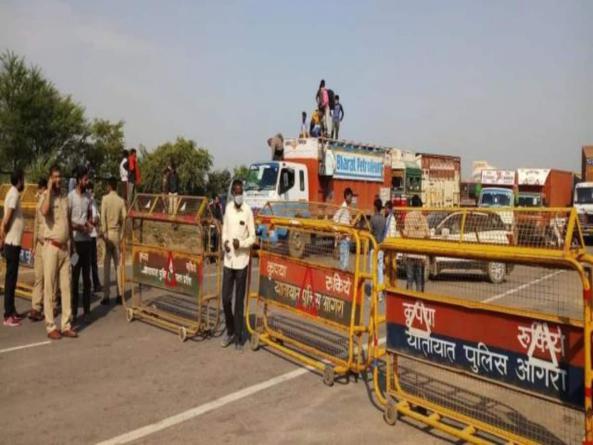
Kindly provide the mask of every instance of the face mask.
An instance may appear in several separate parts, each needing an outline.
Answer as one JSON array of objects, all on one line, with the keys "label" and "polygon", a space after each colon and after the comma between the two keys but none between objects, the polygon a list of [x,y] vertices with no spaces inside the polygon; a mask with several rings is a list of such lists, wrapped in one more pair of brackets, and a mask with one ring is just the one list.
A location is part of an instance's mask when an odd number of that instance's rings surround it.
[{"label": "face mask", "polygon": [[243,195],[235,195],[233,198],[236,206],[241,206],[243,202]]}]

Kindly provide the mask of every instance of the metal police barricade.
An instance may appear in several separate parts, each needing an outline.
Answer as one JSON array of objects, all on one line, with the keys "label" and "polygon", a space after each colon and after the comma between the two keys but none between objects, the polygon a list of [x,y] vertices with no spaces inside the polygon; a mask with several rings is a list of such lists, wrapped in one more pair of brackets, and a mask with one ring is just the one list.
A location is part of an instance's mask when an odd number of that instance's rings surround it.
[{"label": "metal police barricade", "polygon": [[[32,292],[35,280],[34,273],[34,253],[33,238],[35,217],[37,201],[37,193],[38,187],[34,184],[26,184],[24,189],[21,193],[21,206],[25,222],[25,227],[22,240],[20,259],[19,272],[16,291],[17,296],[28,299],[32,299]],[[11,186],[10,184],[2,184],[0,187],[0,222],[4,214],[4,199]],[[3,292],[6,262],[5,261],[0,261],[0,289]]]},{"label": "metal police barricade", "polygon": [[331,387],[336,376],[356,375],[368,369],[371,363],[369,350],[376,339],[375,321],[377,314],[376,277],[377,245],[370,233],[359,228],[368,226],[362,214],[353,210],[338,223],[333,221],[336,213],[345,210],[335,206],[303,202],[279,202],[267,204],[256,218],[260,240],[259,261],[259,285],[257,291],[249,294],[246,310],[247,327],[251,337],[251,348],[256,351],[261,344],[283,353],[294,360],[323,372],[323,382]]},{"label": "metal police barricade", "polygon": [[528,210],[479,208],[450,210],[400,209],[396,211],[398,236],[386,240],[380,247],[385,252],[388,274],[386,286],[386,358],[374,369],[376,397],[384,404],[384,419],[394,425],[398,418],[415,420],[471,443],[593,443],[591,391],[591,257],[587,254],[574,209],[546,209]]},{"label": "metal police barricade", "polygon": [[128,211],[121,260],[126,267],[120,267],[124,285],[131,289],[131,298],[124,302],[127,321],[138,319],[177,333],[181,341],[197,335],[204,336],[214,334],[219,325],[221,279],[222,275],[220,242],[221,224],[209,214],[207,199],[203,197],[151,194],[137,194]]}]

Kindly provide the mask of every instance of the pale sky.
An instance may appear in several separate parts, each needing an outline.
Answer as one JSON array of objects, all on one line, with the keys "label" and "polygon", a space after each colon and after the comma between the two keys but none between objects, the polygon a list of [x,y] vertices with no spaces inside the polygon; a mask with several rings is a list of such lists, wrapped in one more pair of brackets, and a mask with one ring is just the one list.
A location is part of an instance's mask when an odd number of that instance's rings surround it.
[{"label": "pale sky", "polygon": [[321,77],[341,97],[345,112],[341,136],[346,139],[413,150],[461,156],[466,177],[474,160],[486,160],[499,168],[540,167],[580,170],[580,146],[593,143],[593,1],[330,1],[120,1],[0,1],[0,50],[11,49],[40,67],[61,91],[70,94],[87,109],[87,116],[125,121],[127,145],[145,144],[149,149],[178,136],[190,137],[213,152],[216,167],[229,167],[269,158],[266,138],[278,131],[291,138],[298,133],[301,111],[312,112],[315,92]]}]

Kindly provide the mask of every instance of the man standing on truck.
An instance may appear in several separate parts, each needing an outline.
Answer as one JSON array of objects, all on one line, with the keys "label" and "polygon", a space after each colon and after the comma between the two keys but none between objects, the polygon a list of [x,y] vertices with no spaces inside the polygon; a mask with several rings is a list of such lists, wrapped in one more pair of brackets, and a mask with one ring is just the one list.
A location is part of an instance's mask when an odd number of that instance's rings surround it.
[{"label": "man standing on truck", "polygon": [[[334,216],[333,221],[338,224],[351,225],[351,207],[353,195],[352,189],[348,187],[344,191],[344,202]],[[350,238],[347,236],[343,236],[343,238],[338,241],[339,248],[340,266],[341,270],[347,270],[349,265],[350,247]]]},{"label": "man standing on truck", "polygon": [[272,161],[282,161],[284,157],[284,140],[282,134],[278,133],[275,136],[268,138],[267,142],[269,147],[271,148],[272,154]]},{"label": "man standing on truck", "polygon": [[322,127],[324,135],[328,137],[330,129],[329,127],[330,121],[330,113],[329,94],[327,89],[325,85],[325,81],[326,80],[322,79],[318,88],[316,96],[316,100],[318,108],[321,112],[322,118]]},{"label": "man standing on truck", "polygon": [[335,95],[335,102],[331,112],[332,114],[332,126],[331,139],[338,139],[339,133],[340,124],[343,119],[344,115],[344,111],[342,105],[339,101],[339,95]]},{"label": "man standing on truck", "polygon": [[[231,187],[233,201],[228,204],[224,216],[222,234],[222,239],[224,250],[224,260],[222,298],[227,333],[221,344],[224,349],[234,343],[237,350],[241,351],[243,347],[244,313],[244,302],[246,290],[247,275],[249,270],[250,250],[256,239],[254,219],[251,208],[243,202],[243,185],[241,180],[235,179]],[[235,310],[233,314],[233,288],[235,292]]]}]

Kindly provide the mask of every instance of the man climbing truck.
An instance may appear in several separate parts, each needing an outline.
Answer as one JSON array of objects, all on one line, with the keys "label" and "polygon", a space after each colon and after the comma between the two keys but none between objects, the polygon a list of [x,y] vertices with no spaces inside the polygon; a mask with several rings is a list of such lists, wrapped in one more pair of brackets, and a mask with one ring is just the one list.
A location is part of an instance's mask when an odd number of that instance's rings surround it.
[{"label": "man climbing truck", "polygon": [[320,138],[301,138],[284,140],[284,160],[254,163],[249,167],[249,175],[244,186],[245,202],[255,210],[260,209],[268,202],[277,201],[298,201],[321,202],[338,205],[342,203],[344,190],[351,188],[354,194],[353,207],[368,213],[372,213],[373,201],[378,197],[389,196],[391,184],[391,168],[390,149],[364,144],[331,140]]}]

